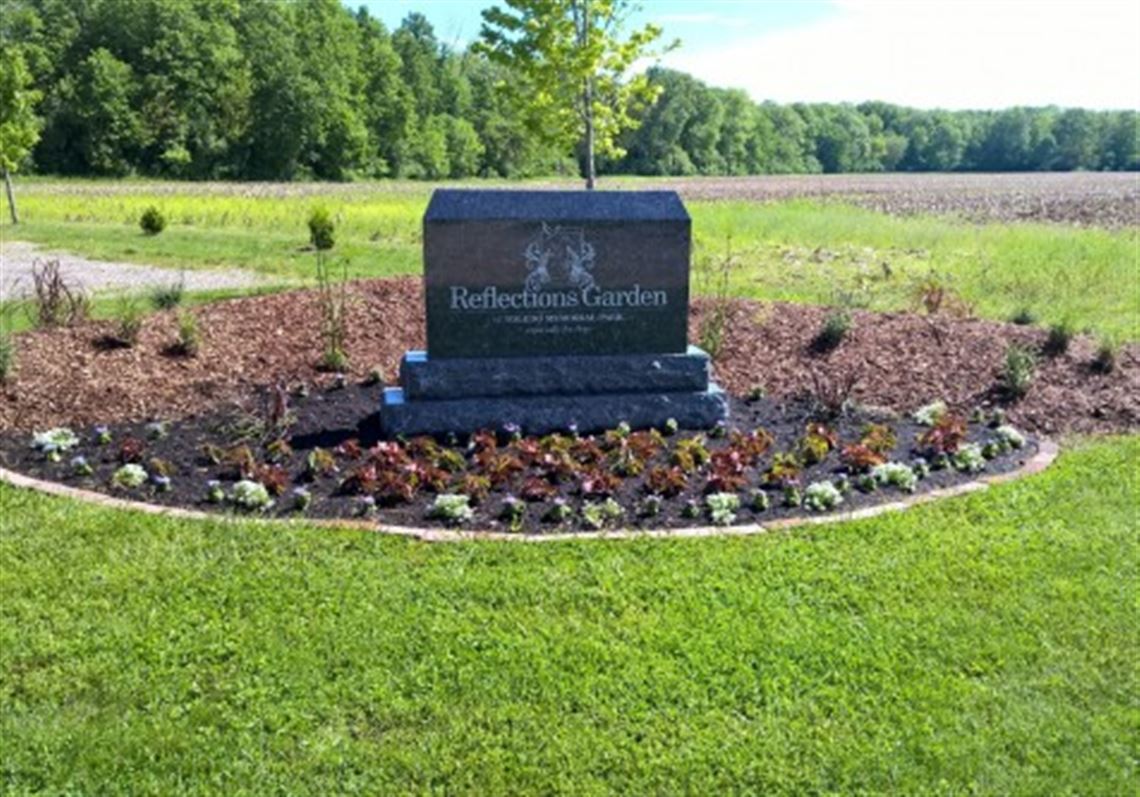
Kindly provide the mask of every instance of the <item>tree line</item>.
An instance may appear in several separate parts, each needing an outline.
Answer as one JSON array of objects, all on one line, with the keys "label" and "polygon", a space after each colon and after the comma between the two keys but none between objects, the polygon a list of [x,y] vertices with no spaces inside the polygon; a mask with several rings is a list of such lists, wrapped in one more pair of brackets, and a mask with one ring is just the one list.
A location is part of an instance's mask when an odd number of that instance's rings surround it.
[{"label": "tree line", "polygon": [[[440,40],[424,16],[413,12],[392,32],[362,9],[353,13],[336,0],[0,0],[0,91],[37,99],[32,112],[39,139],[27,151],[24,165],[39,173],[118,176],[134,174],[193,179],[348,179],[368,177],[449,178],[579,173],[579,151],[537,137],[528,113],[505,88],[517,82],[511,66],[475,47],[460,49]],[[653,67],[646,76],[657,101],[628,109],[635,122],[599,160],[602,173],[673,175],[880,171],[1134,170],[1140,168],[1137,112],[1020,107],[999,111],[923,111],[874,101],[856,105],[755,103],[741,90],[712,88],[682,72]]]}]

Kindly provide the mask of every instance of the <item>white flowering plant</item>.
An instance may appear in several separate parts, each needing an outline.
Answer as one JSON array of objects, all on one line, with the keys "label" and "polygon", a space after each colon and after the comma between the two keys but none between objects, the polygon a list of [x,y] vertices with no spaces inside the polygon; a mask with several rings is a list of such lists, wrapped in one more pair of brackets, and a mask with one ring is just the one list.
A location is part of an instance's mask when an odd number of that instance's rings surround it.
[{"label": "white flowering plant", "polygon": [[904,463],[898,462],[887,462],[872,468],[871,475],[880,485],[889,486],[894,486],[907,493],[913,493],[917,488],[918,476],[912,468]]},{"label": "white flowering plant", "polygon": [[708,495],[705,500],[712,522],[716,525],[728,526],[736,519],[735,513],[740,507],[740,499],[736,494],[732,493],[719,492]]},{"label": "white flowering plant", "polygon": [[117,469],[112,476],[112,484],[117,487],[128,489],[138,488],[147,482],[148,478],[147,471],[140,465],[133,463],[128,463]]},{"label": "white flowering plant", "polygon": [[35,433],[33,437],[32,448],[41,452],[51,461],[58,462],[62,454],[70,450],[79,444],[79,437],[68,427],[56,427],[43,432]]},{"label": "white flowering plant", "polygon": [[948,407],[944,401],[938,400],[915,410],[912,416],[915,422],[925,426],[934,426],[938,421],[942,417],[946,414]]},{"label": "white flowering plant", "polygon": [[969,443],[961,446],[952,456],[952,463],[956,469],[962,472],[971,473],[981,472],[986,466],[986,461],[980,445],[973,443]]},{"label": "white flowering plant", "polygon": [[455,524],[470,521],[474,516],[474,511],[471,507],[469,495],[450,493],[445,493],[436,496],[428,511],[429,517],[443,520],[448,523]]},{"label": "white flowering plant", "polygon": [[250,510],[264,510],[272,506],[273,502],[265,486],[256,481],[248,480],[241,480],[234,485],[232,496],[233,503],[242,508]]},{"label": "white flowering plant", "polygon": [[829,481],[820,481],[808,485],[803,494],[803,505],[813,511],[826,511],[834,508],[844,501],[838,488]]}]

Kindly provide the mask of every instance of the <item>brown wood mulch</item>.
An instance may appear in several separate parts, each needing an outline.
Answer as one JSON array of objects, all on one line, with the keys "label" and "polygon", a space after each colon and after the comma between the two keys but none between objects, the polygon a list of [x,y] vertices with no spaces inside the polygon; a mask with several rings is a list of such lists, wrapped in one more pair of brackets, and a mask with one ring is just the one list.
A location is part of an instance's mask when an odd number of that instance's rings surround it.
[{"label": "brown wood mulch", "polygon": [[[112,322],[94,322],[75,328],[24,333],[18,336],[18,372],[0,394],[0,429],[40,429],[61,424],[75,426],[154,418],[171,419],[203,412],[224,403],[248,398],[258,386],[279,382],[327,382],[331,377],[318,371],[320,314],[316,295],[306,290],[218,302],[193,309],[205,339],[196,358],[184,358],[167,353],[177,334],[173,312],[148,317],[136,348],[113,348],[101,342],[113,330]],[[849,375],[859,380],[852,397],[865,404],[905,411],[939,398],[966,411],[982,403],[1001,403],[995,389],[1008,342],[1041,346],[1045,331],[988,321],[922,317],[903,313],[855,313],[852,331],[831,354],[815,354],[810,346],[827,310],[801,305],[736,301],[716,375],[724,388],[741,395],[760,384],[771,396],[791,396],[813,390],[818,381],[841,381]],[[1096,345],[1090,338],[1078,337],[1063,356],[1042,359],[1028,396],[1008,406],[1011,421],[1037,433],[1134,431],[1140,424],[1140,346],[1123,347],[1111,374],[1097,374],[1090,368]],[[391,381],[404,350],[424,347],[423,304],[419,278],[354,282],[347,349],[353,366],[348,377],[361,380],[376,366]],[[697,300],[689,323],[694,341],[707,301]]]}]

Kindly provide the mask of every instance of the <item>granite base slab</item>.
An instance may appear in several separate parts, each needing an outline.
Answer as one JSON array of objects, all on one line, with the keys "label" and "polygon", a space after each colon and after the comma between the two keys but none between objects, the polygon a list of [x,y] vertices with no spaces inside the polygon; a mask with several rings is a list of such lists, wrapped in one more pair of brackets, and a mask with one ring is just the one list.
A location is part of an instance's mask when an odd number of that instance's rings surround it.
[{"label": "granite base slab", "polygon": [[383,394],[380,411],[381,429],[386,436],[430,434],[467,434],[482,428],[501,429],[507,424],[517,424],[525,434],[542,434],[566,430],[573,422],[583,434],[611,428],[624,421],[634,428],[660,427],[671,417],[683,428],[709,428],[728,417],[727,397],[717,385],[711,383],[705,390],[690,392],[623,393],[596,395],[531,396],[429,400],[408,400],[401,388],[386,388]]},{"label": "granite base slab", "polygon": [[400,363],[400,382],[407,400],[524,396],[568,396],[585,394],[658,393],[701,392],[709,386],[710,362],[708,354],[691,345],[686,353],[670,354],[582,355],[533,357],[455,358],[430,358],[424,351],[408,351]]}]

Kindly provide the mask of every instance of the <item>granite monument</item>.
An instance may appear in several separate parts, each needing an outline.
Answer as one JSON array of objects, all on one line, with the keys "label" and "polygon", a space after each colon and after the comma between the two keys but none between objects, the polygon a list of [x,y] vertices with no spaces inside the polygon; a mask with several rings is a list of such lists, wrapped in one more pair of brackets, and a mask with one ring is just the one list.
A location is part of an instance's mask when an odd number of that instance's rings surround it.
[{"label": "granite monument", "polygon": [[538,435],[576,425],[582,432],[611,427],[624,420],[635,428],[661,425],[671,417],[684,427],[708,427],[727,416],[727,401],[711,379],[708,355],[687,343],[691,221],[675,192],[532,191],[440,189],[434,192],[425,215],[423,230],[427,351],[407,352],[400,365],[400,386],[384,390],[380,416],[385,434],[458,433],[513,424]]}]

